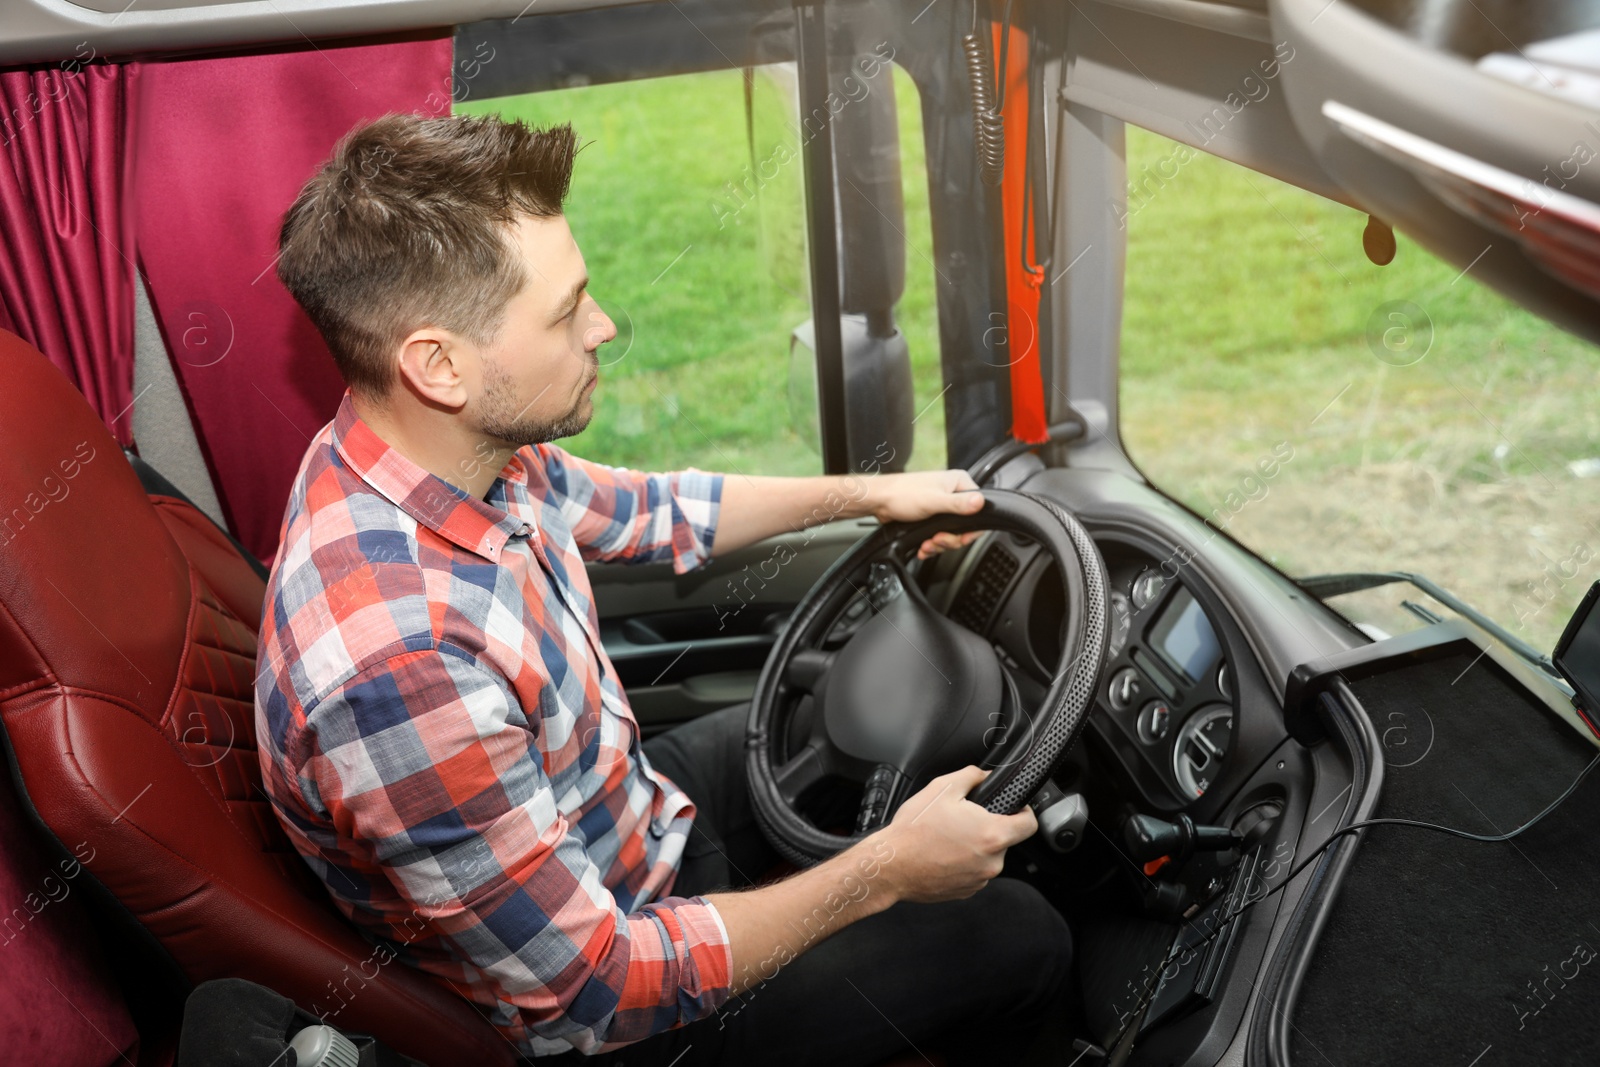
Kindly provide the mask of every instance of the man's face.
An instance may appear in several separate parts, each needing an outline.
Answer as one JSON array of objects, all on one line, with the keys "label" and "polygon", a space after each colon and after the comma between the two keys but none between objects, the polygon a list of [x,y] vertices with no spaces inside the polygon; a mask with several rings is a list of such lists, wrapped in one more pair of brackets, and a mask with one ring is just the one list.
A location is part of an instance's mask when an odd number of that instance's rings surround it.
[{"label": "man's face", "polygon": [[523,216],[513,232],[528,282],[509,300],[499,338],[483,350],[483,388],[473,411],[479,432],[516,447],[578,434],[593,416],[592,394],[598,380],[598,347],[616,337],[616,326],[587,292],[588,278],[584,260],[564,217],[536,218]]}]

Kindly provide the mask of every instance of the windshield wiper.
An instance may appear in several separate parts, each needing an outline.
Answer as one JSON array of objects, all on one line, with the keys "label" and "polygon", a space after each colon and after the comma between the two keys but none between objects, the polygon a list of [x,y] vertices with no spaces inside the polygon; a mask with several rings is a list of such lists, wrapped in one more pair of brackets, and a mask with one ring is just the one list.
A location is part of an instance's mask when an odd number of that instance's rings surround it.
[{"label": "windshield wiper", "polygon": [[1361,572],[1318,575],[1294,580],[1310,594],[1320,600],[1379,587],[1397,582],[1407,582],[1464,617],[1469,619],[1527,660],[1539,666],[1553,676],[1560,678],[1551,659],[1505,629],[1490,617],[1423,575],[1410,572]]}]

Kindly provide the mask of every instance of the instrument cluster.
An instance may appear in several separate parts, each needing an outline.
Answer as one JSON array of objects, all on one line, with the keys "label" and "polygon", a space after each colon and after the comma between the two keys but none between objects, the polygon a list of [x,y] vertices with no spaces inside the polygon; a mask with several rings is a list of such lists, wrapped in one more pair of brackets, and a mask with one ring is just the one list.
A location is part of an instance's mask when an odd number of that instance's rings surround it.
[{"label": "instrument cluster", "polygon": [[1168,578],[1158,566],[1127,560],[1110,567],[1112,628],[1099,703],[1106,719],[1147,752],[1167,786],[1186,801],[1200,798],[1218,777],[1229,751],[1234,719],[1234,686],[1220,637],[1199,601],[1181,581]]},{"label": "instrument cluster", "polygon": [[[1223,771],[1232,743],[1237,702],[1235,680],[1222,634],[1188,584],[1190,576],[1125,546],[1102,543],[1110,582],[1110,627],[1106,662],[1090,724],[1134,777],[1149,799],[1165,807],[1186,804],[1203,796]],[[984,540],[950,607],[950,617],[987,636],[1024,691],[1034,687],[1040,696],[1056,668],[1067,621],[1065,595],[1054,562],[1022,537],[998,533]]]}]

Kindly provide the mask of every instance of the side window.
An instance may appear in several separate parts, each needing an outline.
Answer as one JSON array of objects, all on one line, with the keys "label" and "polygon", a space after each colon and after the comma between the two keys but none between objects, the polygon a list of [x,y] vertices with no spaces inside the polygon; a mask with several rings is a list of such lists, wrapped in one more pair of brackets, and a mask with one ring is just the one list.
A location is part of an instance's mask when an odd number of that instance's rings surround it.
[{"label": "side window", "polygon": [[[810,313],[802,141],[811,131],[800,122],[795,64],[779,63],[753,69],[706,72],[457,103],[456,114],[495,114],[541,126],[571,121],[582,144],[567,205],[568,218],[588,265],[593,296],[618,324],[618,337],[602,349],[595,417],[586,431],[562,446],[601,462],[652,470],[693,466],[739,473],[796,475],[821,473],[814,366],[808,345]],[[893,90],[898,106],[906,242],[906,286],[894,316],[909,345],[916,410],[912,469],[944,467],[944,419],[928,201],[920,112],[915,86],[899,68],[886,63],[865,92]]]},{"label": "side window", "polygon": [[[1120,404],[1123,445],[1151,479],[1222,530],[1297,578],[1330,573],[1409,571],[1430,578],[1540,650],[1549,650],[1584,591],[1600,574],[1600,530],[1593,522],[1600,500],[1593,346],[1528,313],[1400,234],[1394,261],[1377,267],[1362,252],[1366,215],[1132,126],[1127,130],[1128,244]],[[1391,634],[1415,627],[1428,615],[1449,613],[1408,586],[1392,586],[1330,601],[1354,621]]]}]

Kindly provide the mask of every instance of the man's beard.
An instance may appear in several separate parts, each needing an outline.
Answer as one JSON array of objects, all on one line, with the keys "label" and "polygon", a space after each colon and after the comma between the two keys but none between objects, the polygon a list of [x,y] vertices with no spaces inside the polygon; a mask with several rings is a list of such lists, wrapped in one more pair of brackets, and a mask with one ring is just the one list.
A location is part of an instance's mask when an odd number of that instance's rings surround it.
[{"label": "man's beard", "polygon": [[520,447],[572,436],[584,430],[592,418],[593,410],[583,412],[585,397],[582,392],[569,411],[556,419],[547,421],[525,415],[526,410],[533,404],[518,404],[512,380],[495,362],[491,361],[485,365],[484,391],[478,406],[478,429],[483,434]]}]

